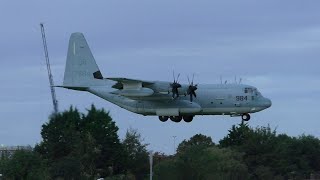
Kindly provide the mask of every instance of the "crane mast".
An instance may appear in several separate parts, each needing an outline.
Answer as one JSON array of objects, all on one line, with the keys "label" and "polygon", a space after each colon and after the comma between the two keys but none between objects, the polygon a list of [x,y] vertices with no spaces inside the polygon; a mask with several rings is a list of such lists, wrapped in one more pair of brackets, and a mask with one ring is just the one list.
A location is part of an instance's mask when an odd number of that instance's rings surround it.
[{"label": "crane mast", "polygon": [[47,45],[45,33],[44,27],[43,23],[40,23],[42,38],[44,50],[44,52],[46,63],[47,69],[49,80],[51,93],[52,99],[54,110],[54,114],[57,114],[58,112],[58,102],[56,97],[56,93],[55,93],[53,77],[51,71],[49,57]]}]

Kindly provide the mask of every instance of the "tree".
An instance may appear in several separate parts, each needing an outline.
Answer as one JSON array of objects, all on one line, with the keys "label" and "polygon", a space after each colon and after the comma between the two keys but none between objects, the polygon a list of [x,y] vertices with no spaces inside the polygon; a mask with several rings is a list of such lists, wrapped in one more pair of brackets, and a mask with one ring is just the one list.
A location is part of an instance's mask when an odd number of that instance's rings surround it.
[{"label": "tree", "polygon": [[177,153],[181,153],[185,152],[188,148],[190,148],[194,146],[198,146],[200,149],[204,149],[209,147],[214,146],[214,144],[211,138],[211,137],[206,136],[201,134],[196,134],[188,140],[184,140],[179,144],[177,149]]},{"label": "tree", "polygon": [[220,147],[231,147],[240,146],[246,143],[247,139],[249,138],[253,131],[247,126],[249,125],[242,123],[244,124],[240,124],[237,126],[233,125],[231,129],[229,131],[228,135],[221,140],[219,142]]},{"label": "tree", "polygon": [[277,159],[277,154],[274,152],[277,146],[276,130],[271,130],[271,127],[258,127],[254,129],[250,128],[247,124],[241,124],[237,126],[233,126],[229,131],[229,134],[225,137],[219,142],[221,147],[229,147],[240,152],[244,152],[244,161],[248,167],[253,179],[263,179],[271,177],[277,176],[275,168],[273,165]]},{"label": "tree", "polygon": [[[80,123],[82,139],[87,139],[86,144],[87,151],[86,149],[87,154],[90,158],[94,160],[96,168],[101,176],[104,177],[109,175],[116,174],[120,173],[124,171],[123,166],[123,148],[120,142],[117,132],[118,132],[118,128],[115,123],[110,116],[108,112],[103,109],[100,110],[96,109],[94,105],[92,105],[87,114],[82,116],[81,125]],[[92,152],[96,152],[97,154],[88,155]]]},{"label": "tree", "polygon": [[48,176],[47,170],[42,160],[38,154],[32,151],[23,150],[19,150],[15,152],[11,158],[1,160],[2,163],[1,172],[6,179],[46,179]]},{"label": "tree", "polygon": [[[308,177],[311,173],[320,171],[320,140],[312,136],[308,136],[304,135],[297,137],[299,138],[293,137],[289,137],[286,135],[278,135],[279,142],[275,152],[278,155],[276,163],[277,167],[277,171],[285,176],[297,178],[304,178]],[[281,137],[281,142],[279,141]]]},{"label": "tree", "polygon": [[118,128],[108,113],[102,109],[98,111],[93,104],[86,115],[85,115],[78,112],[78,110],[71,107],[68,111],[62,112],[50,117],[49,122],[43,125],[41,133],[43,140],[40,144],[35,147],[35,150],[41,154],[42,158],[46,160],[52,177],[58,178],[60,177],[68,179],[90,178],[110,176],[124,171],[123,166],[123,149],[117,134]]},{"label": "tree", "polygon": [[197,179],[201,180],[202,179],[247,179],[249,176],[248,172],[247,167],[243,162],[243,154],[237,152],[230,149],[223,148],[221,149],[215,146],[203,149],[202,147],[198,146],[191,146],[185,151],[175,156],[174,159],[169,159],[165,161],[160,162],[155,168],[155,179],[183,179],[188,180]]},{"label": "tree", "polygon": [[181,176],[181,172],[178,171],[178,169],[177,164],[175,159],[169,159],[162,161],[154,166],[154,172],[153,176],[155,180],[166,180],[182,179]]},{"label": "tree", "polygon": [[198,167],[200,172],[200,175],[201,179],[248,179],[249,175],[247,167],[243,161],[243,153],[240,153],[235,151],[228,148],[224,148],[212,147],[207,149],[203,152],[202,157],[203,160],[200,167]]},{"label": "tree", "polygon": [[59,178],[60,177],[71,179],[75,179],[79,178],[79,173],[73,173],[82,171],[82,165],[72,167],[71,169],[70,161],[66,162],[66,159],[80,159],[81,155],[81,150],[82,140],[80,134],[80,124],[81,118],[80,114],[77,109],[70,107],[70,109],[61,113],[56,114],[51,116],[48,122],[43,125],[41,133],[43,141],[35,147],[35,151],[41,154],[43,158],[48,164],[49,171],[51,177]]},{"label": "tree", "polygon": [[65,156],[52,162],[50,169],[50,173],[52,178],[55,179],[63,178],[64,179],[81,179],[82,175],[82,170],[80,160],[79,158],[70,156]]},{"label": "tree", "polygon": [[99,145],[97,144],[95,139],[92,137],[91,133],[88,132],[86,133],[81,134],[83,142],[81,146],[81,156],[80,160],[83,167],[83,175],[88,179],[93,178],[97,175],[96,162],[96,161],[101,153],[101,149]]},{"label": "tree", "polygon": [[125,138],[122,143],[124,147],[127,156],[126,167],[130,173],[132,173],[135,175],[136,179],[144,179],[148,173],[149,167],[149,160],[148,153],[146,148],[148,144],[143,144],[142,141],[141,136],[137,131],[137,130],[131,128],[127,130]]},{"label": "tree", "polygon": [[269,127],[258,127],[254,129],[249,127],[245,123],[238,126],[234,126],[229,130],[229,134],[220,141],[220,147],[228,147],[244,153],[244,161],[248,167],[251,175],[251,179],[282,179],[297,178],[299,179],[308,178],[312,172],[316,172],[320,171],[320,140],[312,136],[307,136],[303,135],[297,138],[295,137],[290,137],[284,134],[277,135],[275,130],[273,130]]},{"label": "tree", "polygon": [[34,149],[43,155],[47,160],[53,161],[62,158],[66,156],[73,156],[77,154],[79,155],[78,150],[81,143],[80,133],[79,128],[79,124],[81,119],[80,114],[77,109],[71,108],[67,111],[62,112],[50,117],[50,120],[42,126],[41,134],[43,141]]},{"label": "tree", "polygon": [[201,134],[197,134],[188,140],[185,140],[180,143],[178,147],[177,154],[173,157],[168,157],[164,160],[158,163],[155,167],[155,179],[224,179],[245,179],[249,177],[247,166],[243,162],[243,154],[232,150],[223,148],[221,149],[214,145],[212,141],[211,137],[206,136]]}]

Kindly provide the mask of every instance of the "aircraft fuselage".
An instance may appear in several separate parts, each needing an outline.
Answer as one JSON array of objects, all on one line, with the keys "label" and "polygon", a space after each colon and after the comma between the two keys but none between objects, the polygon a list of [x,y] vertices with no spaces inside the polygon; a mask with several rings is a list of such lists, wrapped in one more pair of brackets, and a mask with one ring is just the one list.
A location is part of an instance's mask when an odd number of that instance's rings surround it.
[{"label": "aircraft fuselage", "polygon": [[170,92],[166,94],[162,93],[157,96],[138,98],[140,97],[132,98],[133,97],[128,98],[124,96],[113,94],[113,89],[107,86],[90,87],[87,91],[132,112],[144,115],[165,115],[169,116],[180,115],[226,115],[237,116],[246,113],[254,113],[265,109],[271,106],[271,101],[267,98],[263,97],[259,91],[255,87],[241,84],[214,84],[210,85],[199,85],[199,89],[197,91],[197,97],[190,103],[189,96],[184,93],[176,98],[172,98]]}]

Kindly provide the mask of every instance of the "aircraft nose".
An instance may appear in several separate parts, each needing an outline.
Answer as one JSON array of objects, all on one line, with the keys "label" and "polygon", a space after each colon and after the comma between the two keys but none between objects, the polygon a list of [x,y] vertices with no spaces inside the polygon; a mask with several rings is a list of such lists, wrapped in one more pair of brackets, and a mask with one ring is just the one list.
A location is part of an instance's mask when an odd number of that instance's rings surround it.
[{"label": "aircraft nose", "polygon": [[272,103],[272,101],[270,99],[266,98],[265,99],[264,106],[267,108],[271,107]]}]

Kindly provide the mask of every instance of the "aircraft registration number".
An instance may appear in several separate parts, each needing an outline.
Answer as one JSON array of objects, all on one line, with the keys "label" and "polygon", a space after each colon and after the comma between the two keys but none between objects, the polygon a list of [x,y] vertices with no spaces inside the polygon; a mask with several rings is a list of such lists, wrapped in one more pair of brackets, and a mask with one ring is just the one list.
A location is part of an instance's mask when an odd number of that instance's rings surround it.
[{"label": "aircraft registration number", "polygon": [[247,101],[248,100],[247,96],[236,96],[236,101]]}]

